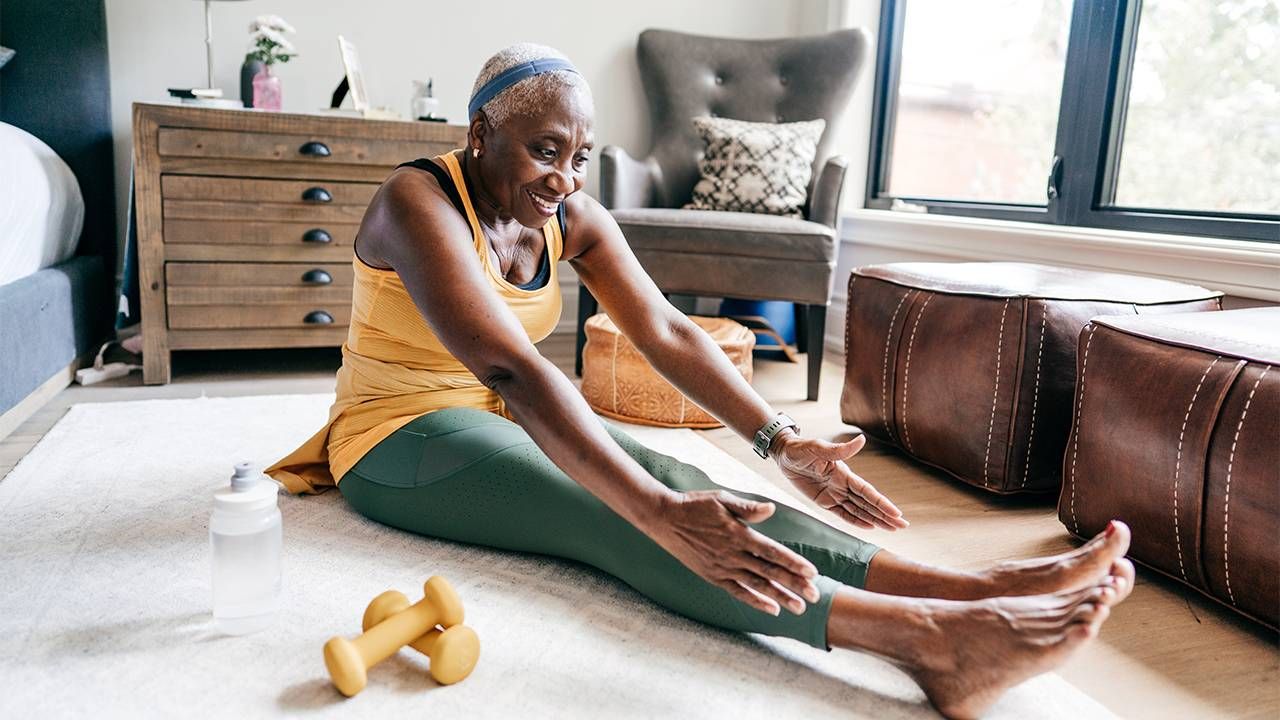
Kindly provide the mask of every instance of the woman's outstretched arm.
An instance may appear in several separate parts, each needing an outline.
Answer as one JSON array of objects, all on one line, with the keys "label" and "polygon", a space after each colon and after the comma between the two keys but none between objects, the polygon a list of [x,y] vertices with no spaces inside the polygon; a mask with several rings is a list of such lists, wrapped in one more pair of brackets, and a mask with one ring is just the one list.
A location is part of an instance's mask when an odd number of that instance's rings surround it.
[{"label": "woman's outstretched arm", "polygon": [[[639,349],[653,367],[694,402],[726,424],[748,442],[775,413],[743,377],[707,333],[670,305],[633,255],[613,217],[596,201],[581,194],[569,199],[571,241],[565,252],[582,280],[621,331]],[[816,503],[858,526],[896,529],[907,526],[898,508],[842,462],[862,448],[862,442],[836,443],[801,437],[786,429],[775,438],[771,453],[789,479]]]}]

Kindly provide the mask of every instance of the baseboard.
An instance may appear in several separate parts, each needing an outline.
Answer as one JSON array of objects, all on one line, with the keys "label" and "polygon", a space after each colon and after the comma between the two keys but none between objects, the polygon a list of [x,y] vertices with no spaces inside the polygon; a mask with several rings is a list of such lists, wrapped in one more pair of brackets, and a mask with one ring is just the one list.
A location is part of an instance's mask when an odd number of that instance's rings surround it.
[{"label": "baseboard", "polygon": [[0,441],[7,437],[73,381],[75,372],[81,365],[81,359],[76,359],[66,367],[56,372],[17,404],[0,415]]}]

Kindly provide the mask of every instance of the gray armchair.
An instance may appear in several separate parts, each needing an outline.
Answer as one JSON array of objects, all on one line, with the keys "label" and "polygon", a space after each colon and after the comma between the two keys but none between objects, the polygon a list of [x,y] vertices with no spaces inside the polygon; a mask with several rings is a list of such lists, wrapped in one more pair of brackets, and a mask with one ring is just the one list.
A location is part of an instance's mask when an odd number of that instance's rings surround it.
[{"label": "gray armchair", "polygon": [[[616,146],[605,147],[601,157],[601,201],[616,219],[640,263],[665,294],[789,301],[797,304],[797,349],[808,354],[808,400],[817,400],[827,308],[830,302],[839,240],[836,231],[839,202],[848,162],[843,157],[829,156],[838,121],[850,97],[869,42],[862,30],[845,30],[818,36],[767,40],[724,39],[648,29],[639,36],[637,54],[653,130],[653,146],[649,157],[638,161]],[[703,143],[695,134],[690,119],[703,114],[757,122],[785,122],[824,118],[827,124],[815,160],[803,219],[749,213],[684,210],[699,176],[697,163],[703,154]],[[594,296],[580,284],[576,372],[580,373],[585,321],[599,309]]]}]

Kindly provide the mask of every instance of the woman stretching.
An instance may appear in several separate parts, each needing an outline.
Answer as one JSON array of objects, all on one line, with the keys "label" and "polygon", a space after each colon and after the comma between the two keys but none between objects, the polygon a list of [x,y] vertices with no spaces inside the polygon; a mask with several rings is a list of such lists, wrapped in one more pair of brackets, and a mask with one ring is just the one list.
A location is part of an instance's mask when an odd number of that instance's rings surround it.
[{"label": "woman stretching", "polygon": [[863,446],[862,437],[841,444],[805,437],[757,395],[708,336],[670,305],[641,268],[609,213],[581,191],[592,145],[593,100],[585,82],[562,55],[547,47],[517,44],[488,59],[475,83],[466,149],[401,165],[383,184],[366,212],[355,243],[353,311],[329,423],[305,445],[267,471],[294,492],[316,492],[336,483],[353,508],[375,521],[432,537],[563,557],[594,565],[676,613],[724,628],[794,638],[819,648],[844,647],[885,656],[913,676],[939,710],[952,717],[977,716],[1008,687],[1057,666],[1091,637],[1133,586],[1128,529],[1118,522],[1076,552],[997,566],[982,572],[957,572],[907,560],[765,499],[719,489],[701,470],[646,448],[593,413],[567,377],[534,348],[555,329],[562,307],[556,264],[567,259],[619,328],[671,383],[778,464],[785,476],[821,506],[858,528],[906,528],[901,511],[843,463]]}]

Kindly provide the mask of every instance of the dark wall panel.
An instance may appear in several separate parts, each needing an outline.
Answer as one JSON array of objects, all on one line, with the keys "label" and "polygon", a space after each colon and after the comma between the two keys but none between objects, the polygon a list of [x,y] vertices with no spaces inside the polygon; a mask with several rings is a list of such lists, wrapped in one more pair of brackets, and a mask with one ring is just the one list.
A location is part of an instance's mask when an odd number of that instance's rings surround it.
[{"label": "dark wall panel", "polygon": [[15,57],[0,70],[0,120],[24,129],[44,141],[66,161],[78,179],[85,202],[85,227],[77,254],[101,257],[107,277],[113,277],[116,264],[116,226],[106,18],[103,0],[0,0],[0,44],[18,51]]}]

